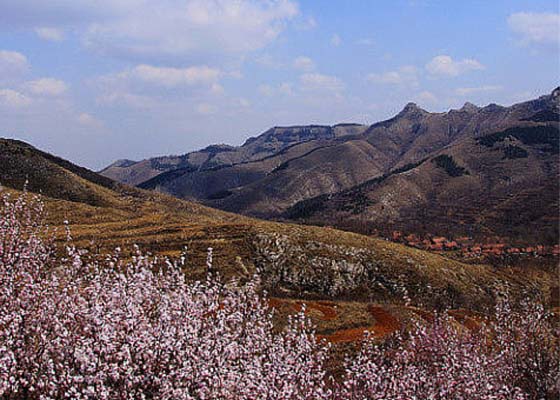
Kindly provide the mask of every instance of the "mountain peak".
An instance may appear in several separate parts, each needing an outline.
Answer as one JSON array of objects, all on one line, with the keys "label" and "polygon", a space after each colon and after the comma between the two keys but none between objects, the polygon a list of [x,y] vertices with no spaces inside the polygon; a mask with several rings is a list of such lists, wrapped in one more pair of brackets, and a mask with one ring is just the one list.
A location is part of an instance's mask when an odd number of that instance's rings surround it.
[{"label": "mountain peak", "polygon": [[504,106],[499,105],[495,103],[491,103],[489,104],[483,108],[484,111],[489,112],[496,112],[505,108]]},{"label": "mountain peak", "polygon": [[221,143],[222,144],[213,144],[206,147],[200,150],[200,152],[209,153],[227,152],[235,150],[235,147],[230,145]]},{"label": "mountain peak", "polygon": [[474,104],[470,102],[465,102],[463,106],[459,109],[459,111],[468,112],[475,112],[479,110],[479,107]]},{"label": "mountain peak", "polygon": [[403,110],[415,110],[420,109],[417,104],[413,102],[410,102],[406,104]]},{"label": "mountain peak", "polygon": [[138,162],[133,160],[127,159],[121,159],[116,161],[112,164],[110,166],[116,167],[120,167],[124,168],[128,167],[137,163]]},{"label": "mountain peak", "polygon": [[402,116],[418,114],[423,114],[428,112],[421,108],[414,102],[410,102],[405,105],[405,106],[402,111],[398,114],[398,116]]},{"label": "mountain peak", "polygon": [[411,102],[410,102],[406,104],[400,113],[400,114],[404,113],[419,112],[427,112],[427,111],[419,107],[418,104]]}]

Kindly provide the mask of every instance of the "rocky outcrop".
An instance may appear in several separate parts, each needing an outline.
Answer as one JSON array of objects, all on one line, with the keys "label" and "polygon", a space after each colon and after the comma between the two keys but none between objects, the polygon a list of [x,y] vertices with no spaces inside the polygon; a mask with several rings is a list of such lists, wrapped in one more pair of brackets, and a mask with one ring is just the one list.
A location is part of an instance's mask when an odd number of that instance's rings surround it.
[{"label": "rocky outcrop", "polygon": [[493,290],[500,287],[512,289],[511,283],[506,276],[475,265],[470,265],[454,262],[452,270],[438,267],[443,259],[425,259],[420,251],[412,250],[407,254],[396,255],[397,245],[386,242],[375,249],[370,249],[323,242],[315,240],[307,241],[301,240],[296,235],[288,236],[280,234],[262,233],[254,237],[255,257],[255,266],[264,286],[272,295],[303,298],[332,298],[376,302],[404,303],[409,302],[419,305],[438,308],[451,308],[466,307],[474,309],[482,309],[493,303]]}]

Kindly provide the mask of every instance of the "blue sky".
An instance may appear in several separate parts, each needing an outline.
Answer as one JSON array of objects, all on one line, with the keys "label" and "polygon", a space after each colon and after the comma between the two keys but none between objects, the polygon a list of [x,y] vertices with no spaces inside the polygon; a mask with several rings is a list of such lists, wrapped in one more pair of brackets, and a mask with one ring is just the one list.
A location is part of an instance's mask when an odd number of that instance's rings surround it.
[{"label": "blue sky", "polygon": [[507,1],[464,1],[396,0],[392,1],[202,0],[0,0],[0,135],[20,139],[96,170],[119,158],[140,159],[163,154],[180,154],[214,143],[238,144],[274,125],[331,124],[342,122],[370,123],[390,117],[411,100],[431,112],[460,107],[467,101],[482,105],[493,102],[508,105],[550,92],[559,83],[559,12],[557,0]]}]

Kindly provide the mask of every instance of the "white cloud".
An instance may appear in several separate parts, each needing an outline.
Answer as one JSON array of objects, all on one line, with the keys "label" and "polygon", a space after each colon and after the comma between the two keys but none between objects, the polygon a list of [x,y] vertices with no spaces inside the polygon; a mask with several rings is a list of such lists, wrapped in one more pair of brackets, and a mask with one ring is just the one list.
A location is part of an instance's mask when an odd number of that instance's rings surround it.
[{"label": "white cloud", "polygon": [[308,90],[323,90],[330,91],[339,92],[343,90],[345,86],[343,82],[338,78],[334,76],[327,75],[316,73],[307,73],[300,76],[300,80],[302,85],[302,88]]},{"label": "white cloud", "polygon": [[151,97],[143,95],[140,95],[128,92],[127,91],[115,90],[96,97],[96,103],[111,106],[123,106],[140,109],[147,109],[152,108],[158,105],[157,101],[156,101]]},{"label": "white cloud", "polygon": [[19,92],[11,89],[0,89],[0,105],[2,105],[15,108],[19,108],[29,106],[32,102],[30,98]]},{"label": "white cloud", "polygon": [[225,76],[238,80],[243,79],[244,76],[241,70],[237,69],[236,69],[226,73]]},{"label": "white cloud", "polygon": [[437,102],[438,100],[436,96],[431,92],[427,91],[423,91],[416,96],[415,99],[417,101],[421,104],[433,104]]},{"label": "white cloud", "polygon": [[456,61],[447,55],[438,55],[432,59],[429,63],[426,64],[426,68],[429,73],[435,76],[447,76],[454,77],[470,71],[479,70],[483,70],[485,67],[478,61],[474,59],[464,59],[460,61]]},{"label": "white cloud", "polygon": [[221,95],[225,94],[225,90],[222,85],[221,85],[218,83],[212,83],[210,87],[210,93],[214,94],[215,95]]},{"label": "white cloud", "polygon": [[196,106],[196,112],[199,114],[204,115],[208,115],[213,114],[217,111],[216,107],[210,104],[206,103],[201,103]]},{"label": "white cloud", "polygon": [[371,82],[376,83],[387,84],[408,87],[414,87],[418,86],[418,71],[416,67],[412,66],[403,66],[398,69],[394,71],[390,71],[383,73],[372,73],[368,75],[366,79]]},{"label": "white cloud", "polygon": [[314,17],[311,16],[307,18],[304,21],[297,24],[297,27],[302,30],[311,30],[315,29],[318,25],[318,24]]},{"label": "white cloud", "polygon": [[337,47],[341,45],[342,41],[341,37],[337,34],[333,34],[331,38],[330,42],[332,46]]},{"label": "white cloud", "polygon": [[492,92],[501,90],[502,88],[501,86],[493,85],[483,85],[485,86],[475,87],[467,87],[457,88],[455,91],[456,94],[460,96],[465,96],[479,93]]},{"label": "white cloud", "polygon": [[358,40],[357,39],[356,44],[364,46],[371,46],[375,45],[375,41],[371,38],[362,38]]},{"label": "white cloud", "polygon": [[249,108],[251,105],[250,101],[244,98],[239,98],[237,101],[238,105],[243,108]]},{"label": "white cloud", "polygon": [[131,77],[148,83],[169,87],[173,87],[185,85],[207,84],[210,85],[217,81],[221,73],[219,69],[213,68],[206,66],[194,66],[186,68],[157,67],[149,65],[143,64],[135,67],[127,74]]},{"label": "white cloud", "polygon": [[299,56],[294,60],[293,64],[294,68],[305,71],[311,71],[315,69],[315,64],[311,58],[304,56]]},{"label": "white cloud", "polygon": [[0,50],[0,75],[5,75],[21,74],[29,69],[29,65],[26,57],[22,54],[14,51]]},{"label": "white cloud", "polygon": [[34,30],[38,27],[63,30],[71,29],[78,34],[86,45],[105,54],[110,52],[112,56],[128,57],[138,60],[138,56],[176,56],[185,57],[194,54],[241,55],[264,47],[276,39],[291,21],[300,14],[298,4],[293,0],[157,0],[58,0],[54,1],[36,0],[1,0],[2,10],[0,14],[0,25]]},{"label": "white cloud", "polygon": [[519,35],[523,44],[557,44],[560,40],[560,14],[556,13],[542,13],[520,12],[512,14],[508,17],[508,25],[512,31]]},{"label": "white cloud", "polygon": [[62,41],[64,38],[64,32],[62,29],[50,27],[38,27],[40,28],[35,28],[35,33],[42,39],[49,41],[56,41],[54,42]]},{"label": "white cloud", "polygon": [[342,104],[345,100],[344,92],[345,88],[344,82],[337,77],[318,73],[305,73],[299,76],[299,82],[295,83],[288,82],[284,82],[280,84],[263,84],[257,87],[258,92],[261,96],[271,98],[265,102],[270,105],[272,100],[277,101],[276,105],[283,104],[283,108],[288,104],[293,106],[306,108],[307,107],[317,107],[324,108],[335,103]]},{"label": "white cloud", "polygon": [[304,71],[310,71],[315,69],[315,65],[312,59],[306,56],[299,56],[295,58],[292,62],[283,62],[277,58],[273,57],[269,54],[264,54],[255,58],[255,62],[260,65],[267,68],[272,69],[284,69],[293,68],[298,69]]},{"label": "white cloud", "polygon": [[[224,74],[219,69],[206,66],[193,66],[185,68],[175,68],[142,64],[126,70],[92,79],[89,83],[92,88],[98,92],[96,99],[97,103],[108,106],[142,109],[182,106],[191,108],[193,112],[197,112],[197,104],[211,103],[227,97],[226,92],[219,80]],[[190,90],[184,90],[187,86]]]},{"label": "white cloud", "polygon": [[278,94],[286,96],[294,95],[293,84],[285,82],[277,86],[274,86],[269,84],[265,84],[259,85],[257,89],[260,94],[264,96],[270,97]]},{"label": "white cloud", "polygon": [[257,89],[259,93],[260,94],[266,96],[273,96],[275,92],[275,88],[268,84],[260,84]]},{"label": "white cloud", "polygon": [[279,85],[278,90],[281,94],[288,95],[292,95],[293,93],[293,85],[290,83],[283,83]]},{"label": "white cloud", "polygon": [[77,118],[78,123],[85,126],[94,127],[98,127],[102,126],[102,123],[96,118],[90,114],[83,112],[85,113],[80,113]]},{"label": "white cloud", "polygon": [[86,36],[86,42],[89,46],[121,55],[128,53],[136,56],[167,55],[183,56],[195,53],[232,54],[244,54],[264,47],[277,38],[285,27],[286,23],[299,13],[297,5],[289,0],[276,0],[259,2],[250,0],[227,1],[217,0],[163,0],[156,2],[150,2],[144,6],[139,6],[132,1],[124,3],[127,13],[94,24],[90,24]]},{"label": "white cloud", "polygon": [[255,62],[260,65],[267,68],[274,69],[280,69],[285,67],[285,65],[277,59],[273,57],[269,54],[264,54],[255,58]]},{"label": "white cloud", "polygon": [[54,96],[58,96],[66,92],[68,88],[64,81],[51,78],[44,78],[36,80],[30,81],[25,83],[24,87],[30,92],[37,95]]}]

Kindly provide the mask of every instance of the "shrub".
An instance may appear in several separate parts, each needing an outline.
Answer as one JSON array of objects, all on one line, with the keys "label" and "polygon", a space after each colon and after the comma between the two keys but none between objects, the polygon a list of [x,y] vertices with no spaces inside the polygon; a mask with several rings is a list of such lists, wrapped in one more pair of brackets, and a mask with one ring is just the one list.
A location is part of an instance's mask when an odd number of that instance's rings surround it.
[{"label": "shrub", "polygon": [[222,191],[215,192],[207,196],[207,200],[219,200],[228,197],[234,193],[229,190],[220,190]]},{"label": "shrub", "polygon": [[487,147],[492,147],[495,143],[504,141],[508,138],[516,139],[525,145],[538,146],[544,151],[554,154],[558,154],[560,149],[560,131],[556,126],[542,125],[538,126],[520,127],[514,127],[498,132],[476,138],[477,143]]},{"label": "shrub", "polygon": [[436,164],[437,167],[442,169],[451,177],[458,177],[464,175],[469,175],[469,172],[464,168],[458,165],[452,157],[448,155],[443,154],[433,158],[432,162]]},{"label": "shrub", "polygon": [[497,304],[495,315],[477,330],[469,331],[462,327],[458,327],[456,322],[446,314],[438,315],[433,324],[426,326],[418,325],[408,334],[397,333],[392,339],[381,345],[370,339],[366,339],[359,354],[354,358],[348,359],[346,367],[347,375],[344,385],[344,398],[351,399],[480,399],[510,400],[515,399],[556,399],[560,393],[559,383],[560,354],[558,346],[558,332],[550,316],[540,305],[528,303],[518,311],[513,311],[506,300]]},{"label": "shrub", "polygon": [[529,117],[521,119],[523,121],[546,122],[556,122],[560,121],[560,115],[557,111],[550,109],[546,109],[538,112]]},{"label": "shrub", "polygon": [[504,148],[504,154],[503,159],[508,159],[527,158],[528,156],[528,152],[524,149],[518,146],[513,145],[509,145],[505,147]]},{"label": "shrub", "polygon": [[345,383],[346,398],[351,399],[461,399],[499,399],[504,400],[527,399],[521,390],[509,384],[502,360],[486,350],[486,341],[482,335],[461,333],[457,331],[449,317],[440,316],[430,327],[417,326],[406,339],[401,336],[384,347],[367,340],[358,356],[349,362],[347,369],[348,377]]}]

